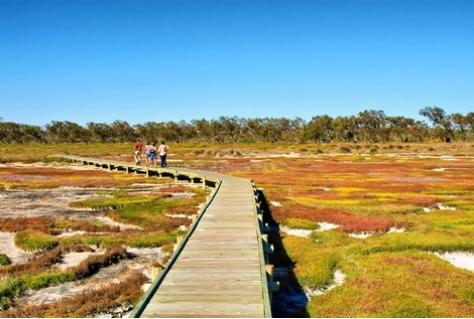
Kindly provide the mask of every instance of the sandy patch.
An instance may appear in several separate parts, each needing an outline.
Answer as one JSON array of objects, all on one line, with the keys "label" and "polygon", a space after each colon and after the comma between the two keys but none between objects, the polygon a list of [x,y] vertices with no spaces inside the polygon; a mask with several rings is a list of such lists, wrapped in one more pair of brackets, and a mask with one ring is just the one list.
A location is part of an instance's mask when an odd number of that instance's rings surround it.
[{"label": "sandy patch", "polygon": [[64,270],[70,267],[74,267],[78,265],[89,256],[94,255],[102,254],[106,251],[104,250],[99,250],[101,251],[89,252],[73,252],[65,254],[62,259],[61,262],[56,265],[60,270]]},{"label": "sandy patch", "polygon": [[447,206],[441,203],[437,203],[436,207],[434,208],[427,207],[423,207],[423,211],[427,213],[428,213],[435,210],[450,210],[454,211],[458,209],[457,208],[453,206]]},{"label": "sandy patch", "polygon": [[320,228],[315,231],[323,231],[335,229],[339,227],[340,227],[340,225],[326,222],[318,222]]},{"label": "sandy patch", "polygon": [[15,233],[0,232],[0,252],[6,255],[10,260],[14,264],[18,264],[25,263],[29,258],[33,256],[33,253],[27,252],[17,248],[14,243]]},{"label": "sandy patch", "polygon": [[184,218],[193,220],[192,219],[196,218],[197,215],[195,214],[191,215],[179,214],[163,214],[166,216],[172,218],[184,219]]},{"label": "sandy patch", "polygon": [[70,202],[83,200],[92,196],[98,191],[103,189],[92,188],[88,189],[71,187],[61,187],[54,189],[26,190],[3,190],[0,202],[0,211],[2,211],[2,218],[30,217],[49,216],[68,216],[82,213],[91,211],[87,210],[83,210],[73,209],[67,206]]},{"label": "sandy patch", "polygon": [[402,233],[406,231],[404,230],[406,229],[402,228],[391,227],[388,232],[389,233]]},{"label": "sandy patch", "polygon": [[364,239],[369,237],[372,236],[372,233],[368,232],[363,232],[361,233],[349,233],[348,236],[353,238]]},{"label": "sandy patch", "polygon": [[435,253],[435,255],[449,262],[455,266],[461,268],[469,270],[474,272],[474,255],[473,253],[463,252],[446,252],[444,253]]},{"label": "sandy patch", "polygon": [[314,230],[299,229],[294,229],[284,226],[280,226],[280,230],[285,233],[292,236],[303,237],[308,238],[310,235]]},{"label": "sandy patch", "polygon": [[[363,232],[361,233],[349,233],[348,235],[349,237],[362,239],[367,238],[373,235],[375,233],[373,232]],[[405,232],[405,229],[403,228],[392,227],[386,232],[389,233],[401,233]]]},{"label": "sandy patch", "polygon": [[140,227],[135,225],[125,224],[114,221],[111,219],[105,216],[99,216],[95,218],[95,219],[105,224],[106,225],[113,226],[117,226],[121,229],[119,230],[134,229],[141,229]]},{"label": "sandy patch", "polygon": [[325,287],[313,290],[305,289],[306,294],[309,299],[315,296],[321,295],[337,287],[337,286],[341,286],[344,283],[346,276],[342,271],[338,270],[336,270],[334,274],[333,280],[333,284]]},{"label": "sandy patch", "polygon": [[[135,248],[127,247],[127,251],[133,258],[124,260],[119,263],[100,269],[98,273],[90,277],[80,281],[70,282],[55,286],[48,287],[37,291],[30,291],[24,296],[15,300],[19,305],[34,304],[44,304],[56,302],[65,297],[69,297],[82,292],[92,290],[111,283],[119,283],[126,272],[130,269],[136,269],[142,271],[148,278],[152,279],[152,264],[158,262],[163,261],[166,255],[161,248]],[[77,265],[91,254],[100,254],[104,251],[98,251],[93,253],[74,253],[66,254],[60,266],[63,269]]]},{"label": "sandy patch", "polygon": [[312,232],[317,232],[326,231],[340,227],[338,226],[340,225],[324,222],[318,222],[318,223],[320,227],[317,229],[312,230],[304,229],[296,229],[290,228],[286,226],[280,226],[280,230],[284,232],[289,235],[301,237],[305,237],[305,238],[309,237]]}]

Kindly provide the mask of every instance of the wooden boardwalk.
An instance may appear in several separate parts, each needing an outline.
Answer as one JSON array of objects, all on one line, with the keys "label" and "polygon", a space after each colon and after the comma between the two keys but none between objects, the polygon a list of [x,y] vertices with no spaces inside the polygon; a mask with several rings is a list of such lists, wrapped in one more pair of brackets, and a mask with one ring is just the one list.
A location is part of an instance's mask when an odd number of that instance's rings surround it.
[{"label": "wooden boardwalk", "polygon": [[144,173],[148,176],[170,176],[176,179],[186,177],[193,181],[201,182],[205,186],[209,183],[214,184],[215,190],[189,232],[157,279],[153,283],[132,313],[130,317],[180,317],[233,317],[254,318],[271,317],[269,284],[272,284],[271,268],[268,263],[266,236],[262,235],[263,223],[259,213],[257,192],[250,180],[223,175],[215,173],[175,168],[148,168],[125,165],[128,163],[106,163],[95,160],[69,157],[90,165],[136,173]]}]

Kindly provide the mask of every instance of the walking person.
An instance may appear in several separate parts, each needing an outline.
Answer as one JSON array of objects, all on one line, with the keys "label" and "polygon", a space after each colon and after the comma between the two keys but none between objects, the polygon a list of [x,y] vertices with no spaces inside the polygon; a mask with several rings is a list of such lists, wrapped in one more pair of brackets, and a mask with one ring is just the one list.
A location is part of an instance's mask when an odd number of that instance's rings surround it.
[{"label": "walking person", "polygon": [[156,166],[157,150],[156,146],[156,142],[153,142],[150,149],[150,166]]},{"label": "walking person", "polygon": [[159,145],[158,151],[160,158],[161,163],[161,167],[166,167],[167,165],[166,159],[169,148],[165,143],[165,141],[162,141],[160,147]]},{"label": "walking person", "polygon": [[145,150],[145,158],[146,164],[147,166],[151,165],[151,154],[152,146],[150,142],[147,142],[147,143],[144,150]]},{"label": "walking person", "polygon": [[141,165],[141,155],[143,148],[143,144],[138,138],[134,146],[134,157],[136,165]]}]

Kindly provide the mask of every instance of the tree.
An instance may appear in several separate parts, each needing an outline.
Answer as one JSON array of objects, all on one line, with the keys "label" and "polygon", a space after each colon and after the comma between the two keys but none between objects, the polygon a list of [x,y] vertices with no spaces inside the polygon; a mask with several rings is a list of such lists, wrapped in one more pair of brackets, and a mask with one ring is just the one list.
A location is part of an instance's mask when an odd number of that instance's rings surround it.
[{"label": "tree", "polygon": [[358,138],[358,134],[357,121],[356,117],[352,116],[348,117],[343,117],[339,116],[333,120],[334,129],[338,140],[346,142],[356,142]]},{"label": "tree", "polygon": [[373,142],[379,142],[382,138],[387,141],[389,140],[389,134],[383,131],[385,127],[386,123],[386,117],[384,112],[380,110],[366,110],[359,113],[356,120],[360,135],[363,140]]},{"label": "tree", "polygon": [[314,116],[311,121],[306,124],[304,128],[303,139],[307,140],[311,140],[315,142],[329,142],[335,138],[335,132],[333,124],[333,119],[327,115],[321,116]]},{"label": "tree", "polygon": [[8,144],[13,143],[18,144],[22,143],[23,132],[22,132],[20,124],[12,122],[0,122],[0,142],[6,144]]},{"label": "tree", "polygon": [[108,143],[113,142],[113,131],[111,127],[107,124],[105,123],[96,123],[90,122],[86,124],[88,130],[91,137],[91,142]]},{"label": "tree", "polygon": [[134,129],[130,126],[128,122],[124,121],[117,120],[112,123],[111,128],[114,142],[117,143],[134,142],[137,138]]},{"label": "tree", "polygon": [[46,125],[46,133],[47,141],[51,143],[70,143],[89,142],[89,131],[81,126],[75,123],[67,121],[62,122],[60,121],[52,121],[51,123]]},{"label": "tree", "polygon": [[195,139],[197,139],[197,141],[202,142],[208,141],[211,139],[212,135],[211,131],[210,124],[207,120],[203,119],[199,119],[201,120],[192,120],[191,123],[194,127],[196,131],[196,134]]},{"label": "tree", "polygon": [[159,135],[164,129],[164,125],[163,123],[151,122],[147,122],[144,124],[139,124],[134,126],[135,135],[139,138],[143,139],[145,141],[151,142],[155,142],[159,139]]},{"label": "tree", "polygon": [[419,114],[427,118],[433,123],[434,127],[434,131],[435,137],[447,142],[448,142],[454,137],[453,134],[452,124],[450,120],[446,115],[445,111],[439,107],[436,106],[432,107],[426,107],[419,111]]}]

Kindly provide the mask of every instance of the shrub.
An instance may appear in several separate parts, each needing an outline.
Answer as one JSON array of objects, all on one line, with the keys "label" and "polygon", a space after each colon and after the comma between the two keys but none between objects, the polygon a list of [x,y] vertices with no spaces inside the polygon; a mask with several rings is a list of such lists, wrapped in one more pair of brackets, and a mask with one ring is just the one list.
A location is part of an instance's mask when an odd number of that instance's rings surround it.
[{"label": "shrub", "polygon": [[339,147],[339,150],[343,153],[351,153],[352,149],[350,147],[346,146],[343,146]]},{"label": "shrub", "polygon": [[2,311],[6,310],[10,308],[12,304],[11,298],[8,297],[0,294],[0,311]]},{"label": "shrub", "polygon": [[4,266],[12,264],[11,263],[10,259],[4,254],[0,253],[0,266]]},{"label": "shrub", "polygon": [[24,285],[29,288],[35,290],[47,287],[53,285],[70,281],[77,279],[74,273],[70,272],[51,272],[47,273],[44,273],[36,275],[28,276],[24,277]]},{"label": "shrub", "polygon": [[53,236],[37,230],[24,230],[16,233],[15,238],[15,242],[16,246],[27,251],[46,250],[50,249],[58,245],[58,240]]},{"label": "shrub", "polygon": [[25,288],[22,282],[19,278],[15,277],[6,277],[0,281],[0,294],[1,296],[12,297],[19,297],[24,294],[23,293],[25,289]]}]

